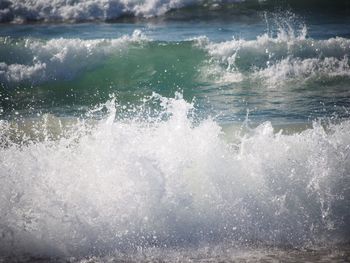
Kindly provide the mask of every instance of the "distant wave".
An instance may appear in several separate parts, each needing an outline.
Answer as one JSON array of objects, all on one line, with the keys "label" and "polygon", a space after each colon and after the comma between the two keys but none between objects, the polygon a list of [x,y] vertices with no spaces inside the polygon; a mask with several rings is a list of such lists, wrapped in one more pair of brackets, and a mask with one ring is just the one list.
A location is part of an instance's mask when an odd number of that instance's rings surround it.
[{"label": "distant wave", "polygon": [[[31,38],[14,38],[10,37],[0,38],[0,55],[2,59],[0,66],[0,90],[4,98],[0,111],[9,114],[15,106],[20,110],[35,104],[38,109],[52,108],[51,98],[55,98],[55,105],[59,107],[70,103],[83,107],[107,100],[109,93],[117,93],[125,99],[131,94],[142,96],[155,91],[167,96],[180,89],[200,97],[209,95],[216,98],[217,107],[221,107],[221,114],[231,115],[232,107],[227,107],[224,97],[218,96],[217,89],[223,89],[228,94],[253,86],[259,93],[271,90],[288,92],[302,100],[304,93],[292,94],[295,90],[306,89],[309,93],[322,88],[326,91],[339,86],[339,92],[331,93],[342,97],[341,92],[346,91],[350,78],[350,40],[346,38],[315,39],[308,37],[307,28],[303,25],[294,28],[285,21],[285,26],[259,36],[254,39],[235,39],[215,43],[205,36],[178,42],[169,42],[155,41],[147,37],[147,32],[135,31],[131,34],[111,39],[96,39],[62,38],[46,40]],[[348,106],[341,97],[337,110],[331,103],[332,112],[344,116],[342,105]],[[295,111],[299,118],[318,114],[314,109],[311,114],[304,106],[303,110]],[[279,111],[282,107],[276,108],[276,117],[288,110]],[[72,97],[72,101],[67,100],[68,95]],[[213,86],[215,89],[206,89]],[[23,95],[17,95],[23,91]],[[84,112],[84,108],[78,110]]]},{"label": "distant wave", "polygon": [[306,81],[312,78],[350,77],[350,66],[348,56],[350,53],[350,39],[337,37],[324,40],[317,40],[307,37],[307,31],[306,26],[302,26],[299,30],[282,30],[281,28],[275,37],[268,34],[261,35],[254,40],[235,39],[228,41],[217,43],[212,43],[205,37],[196,39],[197,45],[205,50],[210,54],[210,58],[203,69],[204,77],[215,79],[218,82],[239,82],[246,78],[257,78],[263,81],[269,87],[278,87],[289,81]]},{"label": "distant wave", "polygon": [[[146,37],[139,30],[135,30],[131,36],[125,35],[120,38],[112,39],[85,40],[77,39],[53,39],[46,42],[40,40],[27,38],[23,40],[17,41],[7,38],[0,38],[0,47],[4,47],[8,55],[3,54],[2,58],[4,62],[0,62],[0,80],[4,83],[19,83],[28,82],[33,84],[40,83],[50,80],[63,79],[70,79],[76,76],[77,73],[84,69],[85,70],[89,68],[94,67],[103,61],[107,56],[121,52],[126,49],[130,43],[135,43],[145,41]],[[10,62],[13,53],[21,56],[22,63],[15,61]],[[27,58],[27,63],[22,62]]]},{"label": "distant wave", "polygon": [[[171,10],[193,5],[199,5],[204,4],[204,1],[198,0],[158,0],[154,1],[150,0],[143,1],[123,0],[101,0],[95,1],[91,0],[85,1],[68,1],[64,0],[52,1],[41,0],[35,1],[6,0],[0,4],[0,21],[5,22],[13,21],[19,23],[29,21],[44,21],[48,22],[57,21],[71,21],[112,20],[124,16],[152,17],[162,15]],[[239,0],[232,0],[232,2],[242,2]],[[223,1],[219,1],[214,4],[219,4]]]},{"label": "distant wave", "polygon": [[[198,12],[204,11],[204,19],[211,12],[218,13],[216,17],[224,16],[233,17],[241,12],[269,9],[273,10],[277,7],[280,6],[312,10],[319,8],[326,8],[328,11],[333,9],[342,10],[350,8],[346,1],[329,1],[325,0],[317,1],[297,1],[293,0],[287,1],[257,0],[217,0],[213,1],[201,0],[145,0],[141,1],[135,0],[88,0],[84,1],[80,0],[58,0],[54,1],[38,0],[32,1],[10,0],[2,0],[0,3],[0,22],[5,23],[9,22],[18,23],[33,22],[37,21],[44,22],[72,22],[95,21],[111,21],[123,17],[136,17],[147,18],[161,16],[166,14],[173,10],[183,10],[184,14],[178,16],[182,18],[190,18]],[[185,11],[189,8],[188,12]]]},{"label": "distant wave", "polygon": [[[173,57],[169,54],[186,55],[188,61],[196,71],[191,76],[187,76],[191,82],[224,83],[237,83],[245,80],[258,81],[267,87],[277,88],[291,81],[302,83],[309,80],[322,79],[330,79],[335,77],[350,78],[350,64],[348,56],[350,52],[350,40],[345,38],[332,38],[324,40],[317,40],[306,37],[306,29],[302,28],[300,32],[281,32],[275,37],[264,34],[253,40],[235,39],[218,43],[211,42],[206,36],[176,44],[169,42],[163,43],[151,40],[137,29],[132,35],[127,35],[114,39],[102,39],[90,40],[58,38],[46,41],[28,38],[24,39],[0,38],[0,51],[3,59],[0,65],[0,81],[7,86],[15,86],[20,84],[35,85],[47,82],[74,80],[78,77],[85,75],[103,65],[114,72],[120,70],[125,61],[135,64],[134,72],[145,78],[152,78],[155,69],[161,62],[158,57],[162,55],[162,61],[169,59],[168,64],[173,63]],[[183,74],[182,68],[174,68],[172,72],[174,78]],[[106,58],[113,62],[110,65],[106,64]],[[130,55],[131,46],[135,53],[134,55]],[[164,86],[171,86],[170,82]],[[162,52],[168,55],[163,57]],[[152,53],[152,58],[148,56]]]}]

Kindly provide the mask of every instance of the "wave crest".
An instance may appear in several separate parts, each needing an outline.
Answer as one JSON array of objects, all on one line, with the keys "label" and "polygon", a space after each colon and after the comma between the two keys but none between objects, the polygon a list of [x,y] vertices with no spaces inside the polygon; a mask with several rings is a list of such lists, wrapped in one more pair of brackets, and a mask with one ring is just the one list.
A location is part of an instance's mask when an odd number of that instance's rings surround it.
[{"label": "wave crest", "polygon": [[26,64],[13,63],[11,57],[5,58],[5,62],[0,63],[0,79],[3,83],[7,83],[11,85],[17,84],[21,82],[28,82],[34,84],[40,83],[45,81],[59,79],[63,80],[73,78],[76,74],[82,70],[87,70],[90,68],[94,68],[106,58],[111,55],[116,55],[127,49],[131,43],[135,44],[144,42],[148,40],[141,31],[135,30],[131,36],[126,35],[120,38],[114,39],[83,40],[79,39],[66,39],[62,38],[43,41],[29,38],[24,40],[12,40],[8,38],[2,38],[1,44],[7,49],[7,55],[16,52],[20,46],[21,50],[17,53],[21,54],[20,60],[27,60]]},{"label": "wave crest", "polygon": [[290,80],[294,80],[302,82],[314,77],[322,77],[326,78],[339,77],[349,77],[350,67],[348,56],[350,49],[350,40],[343,38],[332,38],[325,40],[317,40],[307,37],[307,30],[304,25],[300,30],[293,30],[291,26],[288,30],[280,29],[275,37],[266,34],[259,36],[254,40],[235,39],[228,41],[217,43],[213,43],[204,38],[196,40],[196,45],[207,51],[210,57],[203,69],[211,77],[210,72],[215,72],[213,76],[216,81],[226,83],[241,81],[245,79],[253,80],[257,78],[262,78],[269,87],[277,87],[282,85]]}]

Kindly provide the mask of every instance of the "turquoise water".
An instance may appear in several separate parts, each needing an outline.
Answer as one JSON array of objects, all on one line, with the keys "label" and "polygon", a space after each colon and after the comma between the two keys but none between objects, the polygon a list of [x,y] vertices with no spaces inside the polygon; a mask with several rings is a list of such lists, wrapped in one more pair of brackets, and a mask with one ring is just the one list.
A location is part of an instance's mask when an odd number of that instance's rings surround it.
[{"label": "turquoise water", "polygon": [[348,256],[350,212],[350,119],[350,13],[347,1],[327,2],[279,1],[70,1],[39,1],[25,2],[10,0],[0,3],[0,153],[0,256],[5,260],[35,261],[37,256],[45,256],[47,260],[62,259],[104,261],[110,259],[182,261],[191,259],[254,260],[276,259],[289,260],[302,256],[312,261],[322,257],[341,261]]},{"label": "turquoise water", "polygon": [[283,121],[307,121],[334,114],[345,118],[348,99],[349,64],[348,60],[349,44],[348,16],[324,15],[297,15],[289,11],[276,13],[264,11],[242,19],[203,20],[169,21],[158,19],[133,23],[36,24],[12,25],[4,24],[0,27],[2,64],[0,77],[3,84],[1,89],[3,114],[5,118],[17,111],[23,115],[52,112],[61,115],[82,114],[81,109],[105,102],[110,94],[117,94],[120,103],[132,102],[155,92],[167,97],[173,96],[176,91],[181,91],[189,102],[195,97],[199,107],[206,115],[217,116],[218,120],[231,121],[242,120],[249,109],[251,118],[261,121],[268,119]]}]

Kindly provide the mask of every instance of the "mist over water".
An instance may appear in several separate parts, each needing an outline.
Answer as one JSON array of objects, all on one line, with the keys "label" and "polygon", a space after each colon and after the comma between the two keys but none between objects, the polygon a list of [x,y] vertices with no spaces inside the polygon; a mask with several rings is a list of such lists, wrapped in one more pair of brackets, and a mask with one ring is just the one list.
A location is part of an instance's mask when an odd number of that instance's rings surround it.
[{"label": "mist over water", "polygon": [[[313,261],[307,251],[322,248],[316,255],[331,260],[344,259],[348,249],[350,233],[350,119],[350,66],[349,59],[350,45],[346,4],[337,3],[324,15],[325,0],[318,4],[319,12],[308,14],[309,5],[296,1],[284,9],[270,1],[143,1],[88,1],[20,2],[12,0],[0,4],[0,86],[0,259],[31,261],[42,255],[48,260],[94,261],[98,262],[118,260],[143,261],[151,260],[184,261],[195,259],[231,260],[250,259],[258,261],[270,259],[270,253],[283,261],[298,258]],[[95,21],[118,21],[109,25]],[[31,20],[42,24],[25,24]],[[88,24],[77,24],[83,21],[94,21]]]}]

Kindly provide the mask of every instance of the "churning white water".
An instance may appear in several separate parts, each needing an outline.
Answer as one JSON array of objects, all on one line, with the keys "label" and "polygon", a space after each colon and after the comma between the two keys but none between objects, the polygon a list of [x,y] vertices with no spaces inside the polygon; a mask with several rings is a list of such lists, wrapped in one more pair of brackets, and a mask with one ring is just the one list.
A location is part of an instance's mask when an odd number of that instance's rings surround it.
[{"label": "churning white water", "polygon": [[47,116],[37,119],[27,120],[27,125],[2,120],[0,124],[0,183],[1,187],[0,204],[0,252],[5,255],[13,253],[27,253],[57,255],[95,255],[146,248],[181,248],[203,244],[217,244],[224,243],[249,245],[302,246],[349,242],[350,198],[350,151],[349,120],[326,125],[315,122],[310,129],[289,134],[281,132],[276,133],[271,123],[267,121],[255,128],[235,129],[227,135],[213,119],[195,121],[193,106],[178,94],[174,100],[153,95],[152,101],[161,102],[158,114],[142,114],[128,118],[116,118],[121,109],[112,99],[101,108],[108,111],[104,118],[93,122],[83,119],[72,121]]}]

